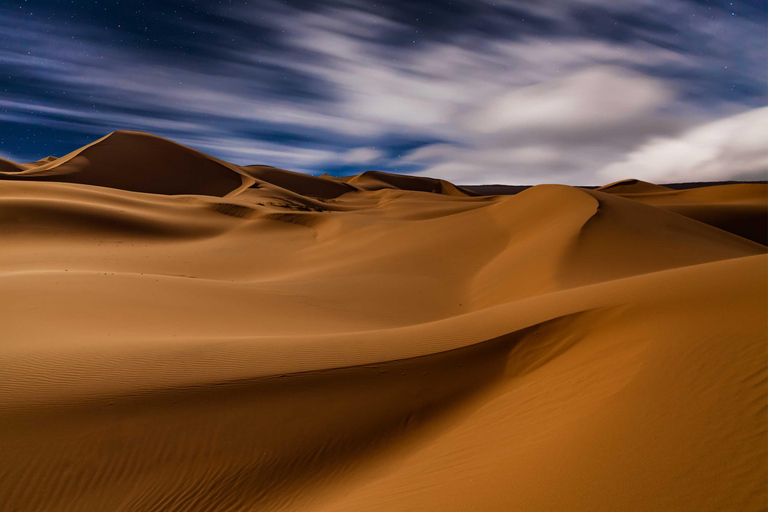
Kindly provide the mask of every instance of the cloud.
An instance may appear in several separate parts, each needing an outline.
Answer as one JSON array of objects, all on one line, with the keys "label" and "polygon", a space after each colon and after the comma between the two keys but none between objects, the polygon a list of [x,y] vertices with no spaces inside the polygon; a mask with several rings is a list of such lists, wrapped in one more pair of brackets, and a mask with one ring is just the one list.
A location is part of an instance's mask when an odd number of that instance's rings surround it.
[{"label": "cloud", "polygon": [[608,182],[629,177],[658,182],[673,182],[741,179],[768,179],[768,107],[763,107],[698,126],[681,134],[677,137],[652,139],[627,155],[623,160],[615,162],[602,168],[598,174]]},{"label": "cloud", "polygon": [[461,184],[511,183],[528,184],[557,182],[582,185],[594,184],[598,181],[593,171],[615,160],[646,138],[659,133],[672,133],[679,129],[679,120],[663,110],[674,104],[676,98],[673,88],[663,81],[615,66],[597,66],[578,70],[572,73],[491,97],[465,114],[460,123],[465,134],[460,143],[446,143],[424,146],[406,154],[398,163],[421,165],[420,175],[437,177]]},{"label": "cloud", "polygon": [[551,133],[561,131],[605,131],[651,113],[655,110],[666,105],[672,100],[673,94],[669,87],[658,80],[621,68],[593,67],[570,75],[561,79],[521,88],[501,95],[491,100],[479,110],[467,116],[466,126],[477,133],[486,134],[518,131]]},{"label": "cloud", "polygon": [[694,63],[681,52],[658,46],[642,41],[620,44],[613,44],[603,41],[584,39],[573,37],[552,40],[533,37],[528,37],[515,41],[500,41],[493,44],[495,49],[519,63],[523,63],[543,76],[553,76],[558,73],[597,63],[608,65],[631,66],[655,66],[672,65],[687,68]]},{"label": "cloud", "polygon": [[305,147],[299,148],[289,145],[229,136],[222,136],[195,135],[184,138],[177,139],[178,142],[214,155],[220,155],[224,160],[243,165],[251,164],[255,162],[312,174],[316,165],[335,162],[339,161],[339,156],[335,151]]},{"label": "cloud", "polygon": [[[218,4],[208,9],[172,4],[178,16],[152,15],[171,7],[167,0],[158,0],[117,29],[105,10],[98,21],[56,20],[49,13],[0,8],[0,30],[9,37],[0,50],[0,65],[12,80],[0,103],[0,140],[5,151],[26,156],[38,151],[66,153],[75,137],[63,137],[59,147],[42,147],[52,133],[72,132],[84,143],[119,127],[150,131],[239,163],[264,163],[307,172],[344,172],[363,165],[385,170],[429,174],[463,183],[601,183],[605,176],[597,172],[663,141],[735,112],[766,105],[765,25],[743,17],[717,17],[709,7],[690,0],[671,0],[665,3],[555,0],[541,3],[533,0],[482,2],[454,0],[452,7],[415,2],[344,0],[304,5],[266,0],[257,5]],[[731,144],[728,159],[752,161],[752,148]]]},{"label": "cloud", "polygon": [[366,147],[361,147],[352,149],[342,155],[341,156],[341,161],[347,164],[364,164],[372,162],[382,158],[384,156],[383,152],[374,148]]},{"label": "cloud", "polygon": [[461,148],[450,144],[440,143],[438,144],[431,144],[422,146],[409,152],[397,161],[402,164],[433,164],[454,157],[461,152]]},{"label": "cloud", "polygon": [[[436,156],[428,160],[421,160],[425,167],[414,174],[444,179],[457,184],[471,185],[490,184],[506,184],[529,185],[544,183],[562,183],[578,185],[586,185],[595,184],[594,174],[591,170],[612,157],[615,152],[601,148],[590,149],[577,147],[566,150],[556,145],[541,145],[535,146],[522,146],[515,148],[510,148],[499,146],[444,148],[442,152],[444,156]],[[408,154],[402,159],[406,161],[414,158],[414,154]]]}]

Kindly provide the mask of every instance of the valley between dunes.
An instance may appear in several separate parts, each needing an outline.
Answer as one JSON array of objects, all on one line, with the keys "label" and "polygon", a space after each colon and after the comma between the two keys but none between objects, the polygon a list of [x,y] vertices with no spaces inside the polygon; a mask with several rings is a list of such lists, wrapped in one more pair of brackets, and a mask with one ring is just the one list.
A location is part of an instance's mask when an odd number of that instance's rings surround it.
[{"label": "valley between dunes", "polygon": [[479,196],[444,181],[374,172],[347,178],[315,177],[265,166],[237,166],[149,134],[118,131],[68,155],[23,165],[0,159],[0,341],[0,511],[492,511],[765,510],[768,499],[767,248],[768,184],[738,184],[681,190],[630,180],[593,190],[544,184],[510,196]]}]

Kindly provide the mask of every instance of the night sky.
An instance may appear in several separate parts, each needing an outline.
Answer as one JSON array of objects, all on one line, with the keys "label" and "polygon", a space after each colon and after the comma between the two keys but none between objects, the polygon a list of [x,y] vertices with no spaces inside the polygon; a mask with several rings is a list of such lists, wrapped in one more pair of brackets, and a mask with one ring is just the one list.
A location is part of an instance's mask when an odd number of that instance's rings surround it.
[{"label": "night sky", "polygon": [[98,0],[27,1],[3,0],[0,13],[0,157],[29,162],[50,155],[61,156],[118,128],[151,132],[239,164],[266,164],[309,173],[353,174],[369,169],[434,176],[462,184],[501,183],[524,184],[540,183],[601,184],[630,176],[660,182],[766,178],[768,164],[768,26],[766,1],[647,0],[395,1],[164,1]]}]

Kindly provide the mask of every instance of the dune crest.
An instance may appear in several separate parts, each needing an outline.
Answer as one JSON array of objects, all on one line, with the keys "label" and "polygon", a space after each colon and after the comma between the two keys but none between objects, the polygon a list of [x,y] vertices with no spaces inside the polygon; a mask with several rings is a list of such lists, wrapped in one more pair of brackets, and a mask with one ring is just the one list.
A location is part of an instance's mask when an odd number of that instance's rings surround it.
[{"label": "dune crest", "polygon": [[263,165],[238,166],[153,135],[118,131],[67,155],[22,165],[0,159],[0,307],[4,313],[0,351],[0,501],[7,510],[53,511],[418,510],[763,510],[768,496],[766,312],[768,185],[730,185],[678,190],[630,179],[593,190],[543,184],[510,196],[480,196],[442,180],[369,171],[353,177],[310,176]]},{"label": "dune crest", "polygon": [[673,190],[667,187],[646,182],[641,180],[633,179],[626,179],[597,188],[596,190],[603,192],[615,194],[638,194],[661,193],[668,192]]}]

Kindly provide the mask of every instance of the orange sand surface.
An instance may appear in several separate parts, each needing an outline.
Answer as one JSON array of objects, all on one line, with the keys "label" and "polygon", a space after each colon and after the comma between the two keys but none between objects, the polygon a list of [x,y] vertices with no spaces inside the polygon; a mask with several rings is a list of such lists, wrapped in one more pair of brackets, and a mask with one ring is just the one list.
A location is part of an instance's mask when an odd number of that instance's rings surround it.
[{"label": "orange sand surface", "polygon": [[442,180],[368,172],[346,179],[310,176],[265,166],[238,166],[146,133],[116,132],[65,156],[23,165],[0,159],[0,494],[1,511],[490,511],[765,510],[768,502],[768,259],[766,252],[768,185],[744,184],[678,190],[630,179],[595,190],[544,184],[512,196],[478,196]]}]

